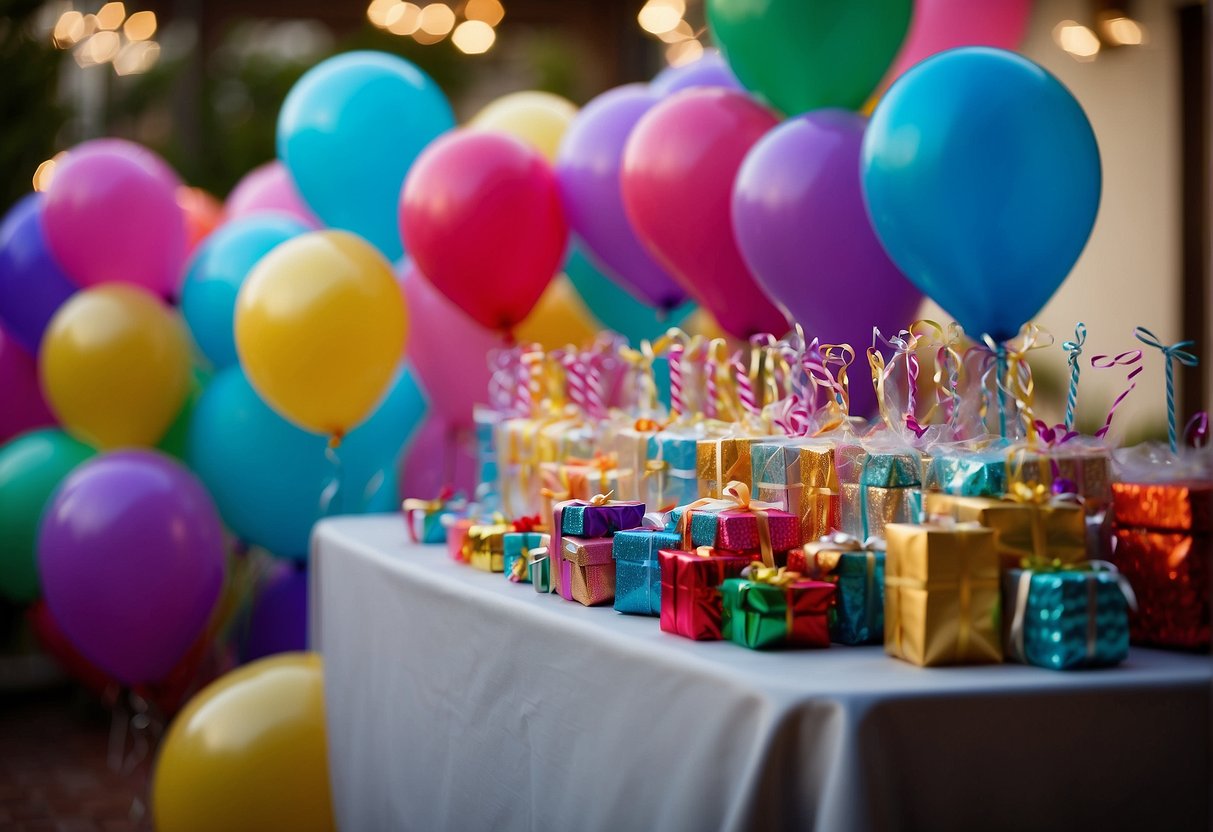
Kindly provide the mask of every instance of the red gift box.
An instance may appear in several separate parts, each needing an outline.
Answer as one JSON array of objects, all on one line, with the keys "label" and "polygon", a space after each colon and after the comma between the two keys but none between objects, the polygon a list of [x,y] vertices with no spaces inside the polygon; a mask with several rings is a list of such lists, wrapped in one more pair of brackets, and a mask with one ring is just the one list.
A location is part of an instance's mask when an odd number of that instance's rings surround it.
[{"label": "red gift box", "polygon": [[727,579],[737,577],[753,561],[750,555],[729,553],[702,547],[695,551],[660,550],[659,555],[661,578],[661,599],[660,626],[662,630],[696,640],[721,640],[722,598],[719,586]]}]

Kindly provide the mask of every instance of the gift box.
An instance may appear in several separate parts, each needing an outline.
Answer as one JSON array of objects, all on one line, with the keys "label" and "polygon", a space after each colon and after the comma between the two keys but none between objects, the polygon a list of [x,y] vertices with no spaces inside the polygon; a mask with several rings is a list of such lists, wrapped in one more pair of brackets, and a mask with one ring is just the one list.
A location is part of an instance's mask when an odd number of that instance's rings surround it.
[{"label": "gift box", "polygon": [[551,543],[548,547],[530,550],[528,557],[529,564],[528,573],[529,581],[537,593],[546,594],[555,591],[551,578],[552,574],[552,565],[555,559],[552,555]]},{"label": "gift box", "polygon": [[935,491],[955,496],[1000,497],[1007,492],[1007,453],[1004,447],[976,451],[954,450],[934,450],[929,460],[924,462],[924,491]]},{"label": "gift box", "polygon": [[480,524],[472,525],[468,528],[465,552],[466,560],[473,568],[491,572],[504,572],[503,553],[503,536],[513,529],[509,524],[501,523]]},{"label": "gift box", "polygon": [[535,514],[541,510],[540,488],[541,484],[537,440],[538,432],[548,422],[527,418],[509,418],[498,423],[496,440],[502,509],[507,516],[519,516]]},{"label": "gift box", "polygon": [[1087,531],[1084,510],[1077,503],[1058,498],[1038,502],[928,494],[925,498],[925,513],[929,519],[949,518],[957,522],[976,522],[998,532],[997,549],[1004,569],[1017,568],[1026,562],[1036,564],[1055,562],[1062,564],[1074,563],[1087,558]]},{"label": "gift box", "polygon": [[835,591],[834,584],[804,578],[796,573],[778,569],[768,569],[759,564],[752,564],[743,570],[742,577],[725,580],[722,585],[722,638],[752,649],[779,647],[828,647],[830,641],[827,617]]},{"label": "gift box", "polygon": [[789,553],[788,568],[819,580],[829,581],[837,587],[829,618],[831,641],[850,645],[882,643],[884,635],[884,601],[885,551],[873,547],[865,549],[862,542],[846,534],[835,534],[805,545],[800,549]]},{"label": "gift box", "polygon": [[[737,553],[753,553],[761,550],[760,526],[764,515],[769,534],[772,553],[782,553],[799,546],[801,542],[800,521],[795,516],[778,509],[765,509],[760,512],[711,505],[698,507],[693,503],[688,506],[678,507],[671,512],[671,518],[678,529],[683,529],[683,515],[689,512],[689,541],[683,540],[690,547],[706,546]],[[722,504],[736,505],[723,500]]]},{"label": "gift box", "polygon": [[758,500],[777,503],[800,519],[802,540],[814,540],[839,528],[840,488],[834,464],[833,445],[824,442],[811,443],[804,440],[758,442],[751,447],[753,490]]},{"label": "gift box", "polygon": [[616,484],[615,491],[618,499],[639,501],[658,508],[663,507],[658,492],[661,478],[655,476],[656,472],[649,474],[649,454],[650,442],[659,427],[655,422],[638,421],[635,425],[621,429],[614,434],[611,446],[620,468],[633,473],[626,482]]},{"label": "gift box", "polygon": [[585,538],[576,536],[564,535],[560,541],[560,578],[557,584],[560,595],[567,600],[576,601],[586,606],[591,606],[613,602],[615,589],[615,565],[612,554],[613,542],[611,538]]},{"label": "gift box", "polygon": [[659,510],[692,502],[699,497],[699,484],[696,467],[698,437],[666,431],[649,436],[647,461],[641,477],[647,504]]},{"label": "gift box", "polygon": [[559,528],[561,533],[588,538],[608,537],[616,532],[641,527],[645,513],[645,505],[639,502],[610,500],[594,501],[571,500],[556,504],[554,511],[554,528]]},{"label": "gift box", "polygon": [[412,543],[433,544],[446,542],[447,535],[444,518],[458,511],[464,511],[467,507],[466,500],[456,495],[450,490],[444,489],[437,498],[430,500],[410,498],[402,501],[402,511],[408,535]]},{"label": "gift box", "polygon": [[1130,639],[1136,644],[1189,649],[1207,649],[1210,643],[1210,582],[1213,578],[1213,485],[1208,482],[1141,483],[1121,482],[1112,483],[1112,560],[1131,584],[1138,599],[1138,609],[1130,617]]},{"label": "gift box", "polygon": [[731,436],[698,440],[696,451],[696,476],[698,481],[700,497],[719,498],[725,486],[731,481],[742,481],[748,486],[752,485],[751,447],[762,440],[756,437],[739,437]]},{"label": "gift box", "polygon": [[593,426],[579,418],[554,420],[543,425],[539,430],[535,440],[537,457],[540,462],[560,462],[570,458],[590,459],[595,454],[596,436]]},{"label": "gift box", "polygon": [[614,608],[617,612],[646,615],[658,615],[661,607],[661,580],[658,553],[661,549],[676,550],[681,546],[681,534],[671,530],[646,528],[622,531],[613,536],[613,555],[616,567]]},{"label": "gift box", "polygon": [[992,663],[1002,661],[999,568],[994,531],[974,524],[942,525],[890,524],[887,528],[885,595],[885,651],[890,655],[921,666]]},{"label": "gift box", "polygon": [[720,640],[722,636],[722,599],[720,587],[727,579],[739,577],[752,560],[749,555],[728,553],[705,548],[694,551],[659,550],[661,580],[660,626],[662,630],[696,640]]},{"label": "gift box", "polygon": [[1075,442],[1070,442],[1036,453],[1027,454],[1023,479],[1052,487],[1054,481],[1065,480],[1068,488],[1083,498],[1083,505],[1088,514],[1105,510],[1111,501],[1112,468],[1110,454],[1106,449],[1079,445]]},{"label": "gift box", "polygon": [[891,523],[915,523],[921,518],[922,496],[922,455],[912,449],[901,449],[894,452],[868,452],[858,445],[846,444],[835,447],[835,465],[840,484],[840,523],[843,532],[862,539],[884,536],[884,527]]},{"label": "gift box", "polygon": [[508,532],[503,537],[502,556],[504,573],[510,582],[530,582],[530,565],[539,550],[545,550],[550,544],[550,535],[539,532]]},{"label": "gift box", "polygon": [[1009,621],[1005,646],[1006,656],[1013,661],[1059,670],[1113,666],[1127,658],[1129,645],[1128,598],[1132,597],[1123,577],[1114,570],[1044,570],[1014,569],[1003,574],[1003,608]]},{"label": "gift box", "polygon": [[474,405],[473,412],[474,432],[476,448],[476,457],[478,469],[478,483],[488,484],[495,489],[499,481],[499,472],[496,453],[496,433],[497,427],[502,418],[500,413],[481,405]]},{"label": "gift box", "polygon": [[452,560],[459,562],[469,562],[469,548],[468,533],[472,526],[478,522],[470,518],[450,518],[446,524],[446,541],[448,553]]}]

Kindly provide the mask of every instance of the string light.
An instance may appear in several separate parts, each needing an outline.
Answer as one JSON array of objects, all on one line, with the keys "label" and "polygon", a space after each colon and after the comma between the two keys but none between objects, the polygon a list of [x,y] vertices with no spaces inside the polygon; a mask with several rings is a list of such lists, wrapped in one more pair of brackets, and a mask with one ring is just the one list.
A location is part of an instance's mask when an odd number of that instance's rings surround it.
[{"label": "string light", "polygon": [[101,30],[110,31],[115,31],[121,26],[126,16],[125,4],[121,2],[106,2],[96,14],[97,25]]},{"label": "string light", "polygon": [[456,27],[452,35],[452,41],[457,48],[466,54],[482,54],[488,51],[495,41],[496,35],[492,26],[482,20],[465,20]]},{"label": "string light", "polygon": [[419,27],[420,22],[421,8],[415,4],[406,2],[397,4],[399,15],[387,26],[387,30],[393,34],[402,36],[414,34]]},{"label": "string light", "polygon": [[654,35],[659,35],[675,29],[681,21],[686,9],[684,0],[648,0],[637,15],[637,19],[642,29]]},{"label": "string light", "polygon": [[465,18],[469,21],[482,21],[490,27],[496,27],[504,17],[506,11],[500,0],[468,0],[463,12]]},{"label": "string light", "polygon": [[1100,40],[1091,29],[1072,20],[1062,20],[1053,30],[1054,40],[1062,49],[1078,60],[1083,61],[1094,60],[1101,48]]}]

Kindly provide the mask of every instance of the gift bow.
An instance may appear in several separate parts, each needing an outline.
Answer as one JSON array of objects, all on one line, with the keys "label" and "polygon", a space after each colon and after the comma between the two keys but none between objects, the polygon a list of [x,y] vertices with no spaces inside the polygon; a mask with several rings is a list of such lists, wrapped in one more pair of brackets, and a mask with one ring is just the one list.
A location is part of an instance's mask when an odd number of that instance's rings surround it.
[{"label": "gift bow", "polygon": [[790,571],[785,567],[768,567],[759,561],[755,561],[741,571],[742,577],[752,582],[764,584],[776,587],[784,588],[803,579],[803,575],[795,571]]},{"label": "gift bow", "polygon": [[530,515],[517,518],[511,524],[511,531],[521,533],[530,533],[540,531],[544,529],[540,515]]},{"label": "gift bow", "polygon": [[722,499],[702,498],[685,506],[680,517],[678,530],[682,535],[684,549],[691,550],[691,515],[696,511],[714,514],[729,510],[754,514],[756,518],[762,562],[767,566],[774,566],[773,553],[767,511],[781,509],[778,504],[763,501],[753,500],[749,486],[743,482],[734,480],[729,482],[722,492]]},{"label": "gift bow", "polygon": [[864,540],[843,532],[835,532],[823,536],[817,540],[803,545],[802,550],[807,564],[811,563],[818,574],[827,574],[835,569],[843,554],[857,552],[866,552],[873,553],[881,549],[881,540],[875,536],[870,536]]},{"label": "gift bow", "polygon": [[1024,629],[1032,578],[1036,573],[1087,572],[1087,603],[1086,658],[1093,659],[1096,652],[1098,631],[1097,598],[1098,582],[1094,576],[1101,572],[1114,575],[1116,583],[1131,610],[1136,611],[1138,607],[1136,597],[1128,580],[1112,563],[1101,560],[1091,560],[1064,565],[1053,562],[1047,564],[1023,567],[1016,584],[1015,605],[1009,633],[1011,656],[1021,662],[1025,662]]}]

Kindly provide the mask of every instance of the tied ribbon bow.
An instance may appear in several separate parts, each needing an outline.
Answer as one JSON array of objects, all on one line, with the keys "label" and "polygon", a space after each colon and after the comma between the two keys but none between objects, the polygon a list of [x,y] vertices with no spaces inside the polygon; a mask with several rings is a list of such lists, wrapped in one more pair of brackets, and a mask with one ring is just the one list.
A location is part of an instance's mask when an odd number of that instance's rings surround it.
[{"label": "tied ribbon bow", "polygon": [[530,515],[517,518],[511,524],[511,531],[521,533],[530,533],[540,531],[544,529],[540,515]]},{"label": "tied ribbon bow", "polygon": [[1112,574],[1130,609],[1136,611],[1138,607],[1136,597],[1129,582],[1113,563],[1101,560],[1090,560],[1077,563],[1062,565],[1051,563],[1024,567],[1016,582],[1015,603],[1009,634],[1011,657],[1025,663],[1025,624],[1033,574],[1042,573],[1071,572],[1086,573],[1087,598],[1086,635],[1086,656],[1088,660],[1095,658],[1097,650],[1098,624],[1098,580],[1096,575],[1100,573]]},{"label": "tied ribbon bow", "polygon": [[1172,453],[1177,453],[1178,449],[1174,387],[1174,361],[1188,367],[1196,367],[1199,362],[1197,356],[1185,349],[1195,345],[1193,340],[1183,340],[1170,345],[1165,345],[1148,329],[1138,326],[1134,333],[1138,340],[1147,345],[1160,350],[1164,356],[1165,366],[1166,398],[1169,442]]},{"label": "tied ribbon bow", "polygon": [[633,429],[637,432],[659,432],[664,429],[664,425],[656,420],[651,418],[639,418],[634,422]]},{"label": "tied ribbon bow", "polygon": [[569,457],[565,461],[565,465],[586,468],[598,472],[600,491],[605,492],[609,490],[609,472],[618,468],[618,456],[614,453],[605,454],[597,451],[591,459]]},{"label": "tied ribbon bow", "polygon": [[614,493],[612,490],[605,493],[600,493],[595,495],[587,501],[587,505],[596,506],[603,506],[609,504]]},{"label": "tied ribbon bow", "polygon": [[[781,509],[778,504],[753,500],[749,486],[742,482],[734,480],[729,482],[723,491],[720,499],[702,498],[691,503],[684,508],[680,517],[678,529],[683,538],[683,549],[688,550],[692,549],[691,532],[692,523],[691,519],[694,512],[717,514],[724,511],[735,511],[753,514],[756,519],[762,564],[773,568],[774,562],[768,515],[768,511]],[[708,549],[712,547],[698,547]]]},{"label": "tied ribbon bow", "polygon": [[750,581],[776,587],[785,588],[803,579],[801,573],[789,570],[785,567],[768,567],[759,561],[755,561],[742,570],[741,576]]}]

